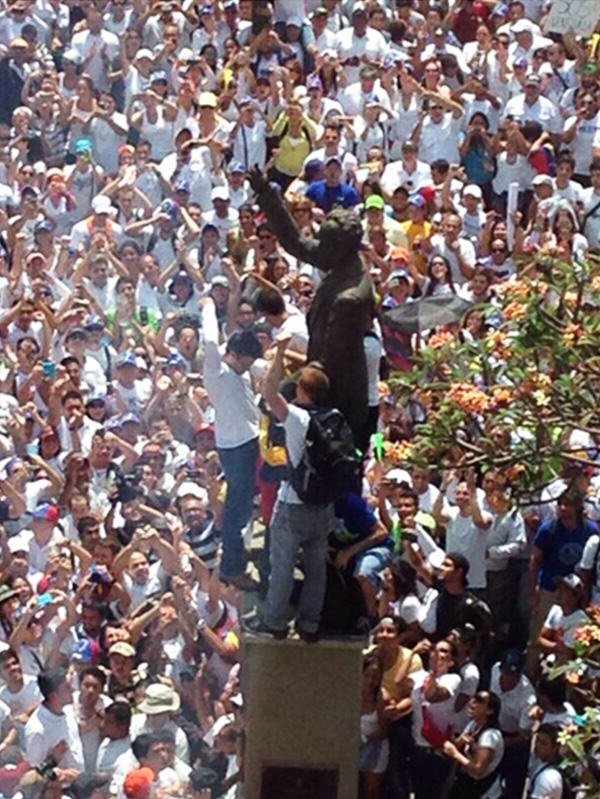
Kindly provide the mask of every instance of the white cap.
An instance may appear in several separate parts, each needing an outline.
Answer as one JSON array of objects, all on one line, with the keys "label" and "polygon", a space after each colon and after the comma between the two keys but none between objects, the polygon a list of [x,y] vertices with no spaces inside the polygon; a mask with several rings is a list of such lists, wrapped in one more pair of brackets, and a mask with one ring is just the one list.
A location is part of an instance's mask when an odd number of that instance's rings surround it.
[{"label": "white cap", "polygon": [[230,201],[230,196],[228,188],[224,186],[215,186],[211,192],[211,201],[218,199],[226,201]]},{"label": "white cap", "polygon": [[215,738],[227,727],[235,723],[235,718],[233,714],[225,714],[217,719],[212,726],[203,737],[203,741],[211,747],[214,745]]},{"label": "white cap", "polygon": [[550,186],[554,189],[554,183],[553,179],[550,175],[544,174],[538,174],[533,178],[532,183],[533,187],[545,185]]},{"label": "white cap", "polygon": [[518,20],[511,26],[510,31],[515,34],[525,32],[533,33],[532,24],[526,18],[522,18]]},{"label": "white cap", "polygon": [[154,59],[154,54],[149,48],[143,48],[138,50],[133,60],[136,61],[141,59],[146,58],[153,61]]},{"label": "white cap", "polygon": [[18,552],[24,552],[28,553],[29,549],[29,544],[27,540],[17,535],[12,537],[8,539],[8,549],[11,554],[14,554]]},{"label": "white cap", "polygon": [[302,29],[302,21],[300,17],[296,15],[292,15],[287,18],[285,22],[286,26],[294,26]]},{"label": "white cap", "polygon": [[206,489],[196,483],[190,481],[186,481],[181,484],[177,490],[177,497],[180,498],[188,496],[192,496],[197,498],[207,505],[208,505],[209,501],[208,493]]},{"label": "white cap", "polygon": [[92,210],[97,214],[111,214],[113,206],[108,196],[104,195],[97,195],[92,202]]},{"label": "white cap", "polygon": [[475,197],[482,200],[482,193],[481,189],[478,185],[474,184],[470,184],[465,186],[463,190],[463,196],[467,195]]}]

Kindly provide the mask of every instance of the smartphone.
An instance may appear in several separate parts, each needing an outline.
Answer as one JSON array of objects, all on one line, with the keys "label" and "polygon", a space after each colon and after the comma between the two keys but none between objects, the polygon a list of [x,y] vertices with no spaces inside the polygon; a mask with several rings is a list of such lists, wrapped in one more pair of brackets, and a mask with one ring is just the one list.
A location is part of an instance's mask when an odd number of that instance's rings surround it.
[{"label": "smartphone", "polygon": [[56,376],[56,365],[53,361],[47,360],[42,361],[43,377],[46,380],[53,380]]},{"label": "smartphone", "polygon": [[38,596],[37,601],[37,607],[43,607],[51,603],[53,598],[49,592],[45,592]]}]

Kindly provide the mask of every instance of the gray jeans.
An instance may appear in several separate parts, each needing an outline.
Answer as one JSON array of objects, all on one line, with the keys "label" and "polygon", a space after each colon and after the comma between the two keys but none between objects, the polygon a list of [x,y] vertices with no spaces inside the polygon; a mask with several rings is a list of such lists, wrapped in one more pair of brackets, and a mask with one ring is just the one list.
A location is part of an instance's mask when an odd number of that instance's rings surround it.
[{"label": "gray jeans", "polygon": [[307,632],[318,631],[326,584],[326,565],[328,536],[331,531],[333,522],[333,506],[319,507],[278,501],[275,507],[270,527],[270,565],[271,569],[268,593],[263,607],[262,618],[269,627],[279,630],[285,629],[289,620],[288,608],[293,585],[294,569],[298,552],[301,548],[303,554],[304,578],[298,609],[298,625]]}]

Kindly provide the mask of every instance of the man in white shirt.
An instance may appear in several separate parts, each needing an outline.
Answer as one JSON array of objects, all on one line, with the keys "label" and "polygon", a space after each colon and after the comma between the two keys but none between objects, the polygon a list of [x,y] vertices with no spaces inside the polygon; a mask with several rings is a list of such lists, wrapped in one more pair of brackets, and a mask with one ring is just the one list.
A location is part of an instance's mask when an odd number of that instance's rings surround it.
[{"label": "man in white shirt", "polygon": [[538,122],[542,128],[552,134],[558,134],[562,125],[557,107],[549,100],[541,95],[541,79],[539,75],[532,73],[526,77],[523,93],[512,97],[505,106],[503,116],[504,120],[510,117],[521,123],[532,121]]},{"label": "man in white shirt", "polygon": [[417,146],[412,140],[406,140],[402,145],[402,160],[389,162],[386,166],[381,178],[381,185],[384,191],[391,196],[399,186],[406,185],[414,194],[423,186],[432,185],[431,169],[429,164],[417,158]]},{"label": "man in white shirt", "polygon": [[428,114],[424,115],[420,111],[419,120],[412,134],[412,140],[418,143],[418,154],[421,161],[429,164],[438,159],[444,159],[450,164],[455,164],[460,162],[458,146],[458,137],[462,124],[463,111],[460,104],[434,93],[430,93]]},{"label": "man in white shirt", "polygon": [[384,36],[374,29],[369,27],[367,10],[362,2],[355,2],[352,11],[351,26],[340,31],[337,36],[335,46],[341,62],[344,67],[348,83],[352,83],[358,79],[361,61],[374,62],[379,61],[384,57],[387,46]]},{"label": "man in white shirt", "polygon": [[87,29],[73,35],[70,46],[83,58],[83,71],[93,79],[95,90],[104,89],[109,89],[110,85],[107,78],[107,66],[119,56],[120,48],[118,36],[103,29],[102,13],[91,5],[87,15]]},{"label": "man in white shirt", "polygon": [[258,413],[249,373],[250,368],[256,359],[262,357],[262,348],[255,334],[249,330],[231,333],[223,355],[219,347],[219,332],[214,301],[210,296],[202,299],[202,324],[205,345],[204,384],[215,411],[215,438],[228,489],[221,524],[223,554],[220,572],[222,577],[242,590],[252,589],[255,585],[245,574],[243,538],[241,532],[251,517],[255,488],[255,470],[258,453]]},{"label": "man in white shirt", "polygon": [[44,671],[38,676],[38,685],[44,701],[28,720],[24,730],[25,743],[24,748],[26,756],[32,766],[40,766],[49,755],[53,756],[60,768],[74,768],[80,772],[84,770],[83,752],[77,722],[73,713],[65,712],[65,706],[71,704],[72,700],[71,690],[68,682],[66,668],[52,668]]},{"label": "man in white shirt", "polygon": [[0,701],[4,703],[9,707],[13,717],[29,712],[42,701],[42,695],[39,689],[37,679],[32,676],[24,676],[17,653],[11,649],[7,649],[0,654],[0,675],[3,681],[3,685],[0,689]]},{"label": "man in white shirt", "polygon": [[474,478],[458,483],[455,493],[455,505],[443,508],[445,491],[453,475],[445,471],[440,488],[440,492],[433,506],[432,513],[437,523],[446,525],[446,550],[464,555],[469,560],[469,590],[473,593],[481,595],[486,591],[486,574],[485,567],[488,533],[492,523],[492,516],[480,508]]},{"label": "man in white shirt", "polygon": [[369,64],[365,64],[360,68],[359,75],[360,80],[347,86],[339,96],[339,102],[341,103],[344,113],[350,116],[360,115],[368,98],[372,101],[384,106],[385,108],[390,109],[390,104],[389,97],[386,91],[382,88],[378,79],[379,72],[377,68]]},{"label": "man in white shirt", "polygon": [[[312,505],[302,501],[289,480],[284,480],[280,487],[270,526],[271,540],[270,562],[271,571],[267,596],[261,614],[246,624],[249,630],[256,633],[266,633],[283,640],[287,635],[289,622],[288,609],[294,578],[294,570],[298,549],[303,549],[304,579],[298,606],[296,630],[303,640],[309,643],[317,641],[322,606],[325,594],[326,576],[327,543],[334,519],[334,504]],[[288,462],[293,469],[301,462],[306,446],[306,438],[311,418],[308,408],[326,407],[330,381],[322,370],[309,365],[302,369],[297,381],[295,403],[288,403],[278,389],[283,373],[283,358],[290,339],[281,339],[277,345],[275,357],[263,385],[263,395],[273,414],[284,425]]]},{"label": "man in white shirt", "polygon": [[131,709],[127,701],[115,701],[106,708],[100,730],[103,737],[98,748],[96,767],[96,771],[103,773],[114,774],[116,762],[119,757],[130,749],[131,742],[129,731],[131,720]]},{"label": "man in white shirt", "polygon": [[473,276],[476,257],[475,249],[473,245],[468,239],[461,237],[462,222],[459,216],[453,213],[449,213],[444,216],[442,224],[442,233],[431,236],[431,244],[434,252],[440,254],[449,260],[454,285],[463,285]]},{"label": "man in white shirt", "polygon": [[505,756],[502,766],[502,771],[506,785],[505,796],[518,796],[522,794],[527,767],[530,744],[530,733],[533,722],[529,712],[536,703],[536,696],[534,688],[524,673],[525,663],[524,655],[517,650],[507,650],[499,661],[493,665],[491,674],[490,691],[496,694],[501,700],[501,707],[499,717],[499,726],[505,741]]}]

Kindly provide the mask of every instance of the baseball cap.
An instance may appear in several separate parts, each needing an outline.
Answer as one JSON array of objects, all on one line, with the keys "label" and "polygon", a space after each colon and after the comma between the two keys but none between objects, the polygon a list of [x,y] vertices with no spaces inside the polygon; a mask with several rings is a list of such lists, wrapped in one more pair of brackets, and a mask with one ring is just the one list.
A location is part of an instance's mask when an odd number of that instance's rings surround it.
[{"label": "baseball cap", "polygon": [[320,76],[315,74],[311,74],[307,79],[307,90],[316,89],[322,89],[323,85]]},{"label": "baseball cap", "polygon": [[525,665],[525,657],[521,651],[514,649],[509,649],[504,652],[500,661],[500,671],[514,674],[523,672]]},{"label": "baseball cap", "polygon": [[154,56],[152,51],[147,48],[142,48],[137,51],[133,61],[138,61],[142,59],[148,59],[152,61],[154,60]]},{"label": "baseball cap", "polygon": [[84,320],[83,326],[85,330],[104,329],[104,323],[101,317],[93,314],[89,314]]},{"label": "baseball cap", "polygon": [[578,575],[572,573],[565,576],[557,576],[554,581],[557,587],[560,585],[564,585],[578,594],[582,593],[584,589],[584,583]]},{"label": "baseball cap", "polygon": [[10,48],[22,48],[24,49],[29,47],[29,43],[22,37],[14,37],[10,42]]},{"label": "baseball cap", "polygon": [[365,64],[360,68],[359,73],[359,77],[362,79],[371,79],[373,80],[377,78],[379,74],[377,68],[370,64]]},{"label": "baseball cap", "polygon": [[408,201],[409,204],[415,206],[419,208],[423,208],[425,204],[425,200],[420,193],[415,193],[410,195]]},{"label": "baseball cap", "polygon": [[230,201],[230,196],[228,188],[224,186],[215,186],[211,192],[211,201],[217,200]]},{"label": "baseball cap", "polygon": [[340,167],[342,166],[342,162],[340,158],[336,155],[332,155],[326,159],[324,165],[325,167],[332,163],[337,163]]},{"label": "baseball cap", "polygon": [[508,16],[509,12],[508,6],[501,3],[497,3],[492,10],[492,16],[497,15],[503,17]]},{"label": "baseball cap", "polygon": [[92,202],[92,208],[93,212],[99,215],[104,214],[110,214],[113,207],[111,202],[108,196],[104,195],[97,195]]},{"label": "baseball cap", "polygon": [[116,363],[117,369],[129,365],[136,366],[136,356],[133,351],[129,350],[130,351],[124,351],[118,358]]},{"label": "baseball cap", "polygon": [[174,192],[181,192],[189,194],[191,193],[191,188],[190,183],[187,179],[183,178],[179,178],[174,185]]},{"label": "baseball cap", "polygon": [[392,287],[392,286],[397,285],[400,281],[404,281],[408,283],[410,279],[408,273],[403,269],[393,270],[388,280],[388,285]]},{"label": "baseball cap", "polygon": [[384,209],[385,205],[384,198],[377,194],[372,194],[368,196],[365,202],[365,209],[375,208],[380,210]]},{"label": "baseball cap", "polygon": [[525,81],[525,85],[535,85],[537,86],[541,84],[541,78],[538,74],[534,73],[529,73],[526,77]]},{"label": "baseball cap", "polygon": [[41,503],[33,510],[32,515],[34,520],[42,520],[53,524],[57,523],[60,516],[60,511],[57,505],[49,503]]},{"label": "baseball cap", "polygon": [[167,359],[166,366],[169,367],[186,367],[186,363],[183,357],[179,353],[175,352],[170,354]]},{"label": "baseball cap", "polygon": [[108,652],[109,656],[115,654],[120,655],[124,657],[131,658],[135,657],[136,653],[135,648],[129,643],[125,641],[118,641],[111,646]]},{"label": "baseball cap", "polygon": [[539,186],[546,185],[554,188],[554,183],[552,177],[546,174],[538,174],[533,178],[532,183],[533,187]]},{"label": "baseball cap", "polygon": [[300,28],[302,27],[302,21],[300,17],[296,15],[290,15],[286,21],[286,27],[288,26],[292,26]]},{"label": "baseball cap", "polygon": [[474,184],[470,184],[465,186],[463,190],[463,196],[470,196],[474,197],[478,199],[482,199],[482,193],[481,189],[478,185]]},{"label": "baseball cap", "polygon": [[120,417],[119,422],[120,426],[127,424],[137,424],[137,425],[141,424],[141,420],[139,416],[133,412],[127,412]]},{"label": "baseball cap", "polygon": [[598,65],[592,62],[587,62],[582,65],[581,69],[581,73],[589,75],[593,74],[597,74],[598,70]]},{"label": "baseball cap", "polygon": [[91,140],[87,138],[78,138],[75,143],[75,153],[86,152],[91,152],[93,148]]},{"label": "baseball cap", "polygon": [[216,286],[221,286],[229,289],[229,282],[227,278],[223,275],[217,275],[212,278],[210,282],[210,288],[214,288]]},{"label": "baseball cap", "polygon": [[65,340],[67,341],[72,338],[77,338],[84,339],[88,337],[84,328],[79,326],[71,329],[66,333]]},{"label": "baseball cap", "polygon": [[123,791],[127,799],[146,799],[149,795],[150,789],[155,779],[154,771],[148,767],[142,767],[130,771],[125,777],[123,784]]},{"label": "baseball cap", "polygon": [[233,160],[235,161],[231,161],[228,167],[228,171],[230,174],[241,173],[247,172],[244,166],[241,162]]},{"label": "baseball cap", "polygon": [[200,93],[198,97],[198,103],[199,107],[204,107],[217,108],[218,104],[217,98],[214,93],[205,91]]},{"label": "baseball cap", "polygon": [[78,51],[72,48],[69,48],[63,52],[62,59],[63,63],[66,61],[70,63],[78,65],[82,63],[83,60]]},{"label": "baseball cap", "polygon": [[323,6],[318,6],[309,16],[311,19],[317,16],[328,16],[328,9]]},{"label": "baseball cap", "polygon": [[358,13],[362,13],[363,15],[367,16],[367,11],[364,3],[359,0],[354,4],[352,11],[352,16],[353,16]]},{"label": "baseball cap", "polygon": [[528,62],[527,58],[523,57],[519,57],[521,58],[516,58],[513,63],[513,67],[520,68],[525,68],[528,66]]},{"label": "baseball cap", "polygon": [[531,24],[527,19],[521,18],[516,21],[512,24],[510,29],[512,33],[516,34],[526,32],[532,32],[532,28]]},{"label": "baseball cap", "polygon": [[43,232],[54,232],[55,226],[53,222],[47,218],[36,223],[34,227],[34,235]]},{"label": "baseball cap", "polygon": [[204,504],[208,505],[209,499],[208,493],[205,488],[194,482],[190,481],[185,481],[177,488],[177,497],[180,498],[190,496],[200,499]]},{"label": "baseball cap", "polygon": [[214,434],[214,424],[202,421],[197,421],[193,428],[194,434],[209,433]]},{"label": "baseball cap", "polygon": [[164,70],[155,70],[150,74],[150,79],[151,83],[161,81],[168,83],[168,73]]}]

